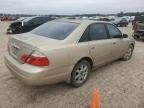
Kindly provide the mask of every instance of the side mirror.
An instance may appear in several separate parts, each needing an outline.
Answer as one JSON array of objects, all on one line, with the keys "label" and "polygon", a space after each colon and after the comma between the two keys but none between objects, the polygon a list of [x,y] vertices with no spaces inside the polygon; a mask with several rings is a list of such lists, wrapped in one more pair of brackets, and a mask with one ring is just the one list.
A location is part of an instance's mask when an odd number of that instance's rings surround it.
[{"label": "side mirror", "polygon": [[128,35],[127,34],[123,34],[123,38],[128,38]]}]

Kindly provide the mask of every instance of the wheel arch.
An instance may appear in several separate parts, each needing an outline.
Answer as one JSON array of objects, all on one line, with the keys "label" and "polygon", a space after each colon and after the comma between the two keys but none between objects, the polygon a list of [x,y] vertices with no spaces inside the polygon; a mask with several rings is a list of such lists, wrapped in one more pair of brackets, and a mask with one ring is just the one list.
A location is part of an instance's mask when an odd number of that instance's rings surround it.
[{"label": "wheel arch", "polygon": [[90,63],[91,67],[92,70],[93,66],[93,61],[91,57],[82,57],[82,58],[78,60],[75,64],[73,68],[67,81],[65,82],[70,83],[71,83],[71,77],[73,70],[77,64],[83,60],[86,60]]},{"label": "wheel arch", "polygon": [[131,43],[129,44],[133,46],[133,49],[135,47],[134,43]]},{"label": "wheel arch", "polygon": [[85,57],[81,58],[81,59],[77,61],[74,67],[76,66],[76,64],[77,64],[83,60],[85,60],[89,62],[91,66],[92,69],[93,65],[93,61],[92,58],[88,57]]}]

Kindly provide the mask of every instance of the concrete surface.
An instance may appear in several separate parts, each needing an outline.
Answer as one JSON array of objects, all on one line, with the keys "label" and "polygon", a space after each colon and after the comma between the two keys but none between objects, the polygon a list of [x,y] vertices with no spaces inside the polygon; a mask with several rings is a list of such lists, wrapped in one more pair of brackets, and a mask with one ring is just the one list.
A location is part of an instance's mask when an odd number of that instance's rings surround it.
[{"label": "concrete surface", "polygon": [[[0,108],[85,108],[90,102],[92,94],[92,92],[95,87],[99,87],[100,89],[101,104],[101,108],[144,108],[144,42],[140,41],[136,42],[136,46],[134,52],[134,54],[131,60],[126,62],[122,61],[116,61],[93,71],[90,76],[89,79],[82,87],[78,88],[73,88],[70,86],[64,83],[49,86],[35,87],[28,86],[24,84],[20,81],[18,80],[12,75],[10,73],[5,66],[3,60],[3,55],[6,53],[7,45],[8,38],[9,36],[5,34],[6,29],[10,23],[6,22],[0,22]],[[130,25],[129,27],[125,28],[121,28],[122,31],[129,34],[130,36],[132,33],[132,29]]]}]

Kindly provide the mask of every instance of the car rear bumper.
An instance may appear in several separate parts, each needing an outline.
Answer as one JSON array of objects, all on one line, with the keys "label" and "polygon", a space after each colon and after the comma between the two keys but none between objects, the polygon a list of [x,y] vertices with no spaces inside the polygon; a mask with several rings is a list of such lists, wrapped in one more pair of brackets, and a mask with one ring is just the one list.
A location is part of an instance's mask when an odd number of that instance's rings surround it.
[{"label": "car rear bumper", "polygon": [[21,64],[18,62],[12,57],[8,54],[6,55],[5,56],[5,63],[8,68],[12,74],[16,76],[17,78],[21,80],[25,83],[29,85],[35,85],[33,86],[39,85],[54,84],[60,82],[67,81],[71,72],[71,71],[73,67],[73,66],[66,67],[55,69],[49,70],[48,67],[42,67],[44,68],[32,66],[27,64]]}]

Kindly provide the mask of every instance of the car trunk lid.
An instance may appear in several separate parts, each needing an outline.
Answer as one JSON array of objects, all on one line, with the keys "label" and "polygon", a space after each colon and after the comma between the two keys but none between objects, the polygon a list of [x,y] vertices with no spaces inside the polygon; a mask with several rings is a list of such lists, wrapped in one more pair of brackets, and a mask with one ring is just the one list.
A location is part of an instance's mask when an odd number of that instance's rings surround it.
[{"label": "car trunk lid", "polygon": [[59,43],[60,45],[60,41],[52,39],[46,38],[48,37],[43,37],[35,35],[30,33],[27,33],[25,34],[10,36],[8,46],[8,51],[11,56],[21,63],[23,63],[25,62],[21,60],[22,55],[24,54],[31,55],[34,51],[38,49],[43,50],[49,49],[53,47],[58,46]]},{"label": "car trunk lid", "polygon": [[34,50],[36,48],[23,42],[13,37],[10,37],[8,47],[8,51],[10,55],[21,63],[23,63],[25,62],[21,60],[21,56],[24,54],[29,54],[30,55]]}]

